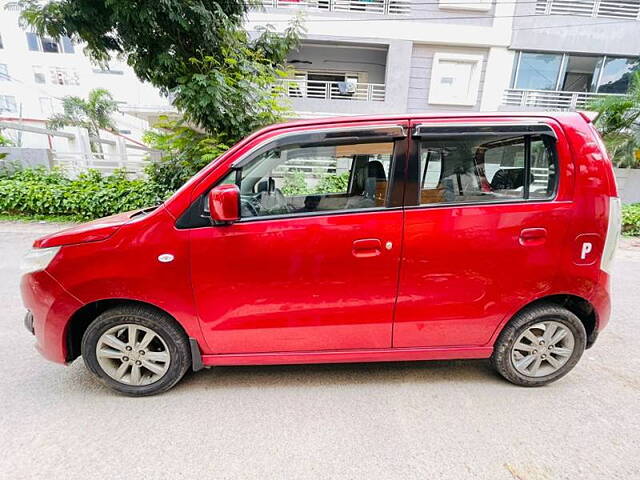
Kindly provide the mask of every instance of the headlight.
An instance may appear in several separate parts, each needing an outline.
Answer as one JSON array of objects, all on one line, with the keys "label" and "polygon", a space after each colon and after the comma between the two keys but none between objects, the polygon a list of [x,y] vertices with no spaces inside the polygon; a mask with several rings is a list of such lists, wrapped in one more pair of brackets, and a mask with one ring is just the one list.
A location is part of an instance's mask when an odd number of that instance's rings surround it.
[{"label": "headlight", "polygon": [[33,248],[29,250],[23,258],[20,267],[22,274],[43,270],[48,266],[51,261],[62,247],[58,246],[57,247],[43,248]]}]

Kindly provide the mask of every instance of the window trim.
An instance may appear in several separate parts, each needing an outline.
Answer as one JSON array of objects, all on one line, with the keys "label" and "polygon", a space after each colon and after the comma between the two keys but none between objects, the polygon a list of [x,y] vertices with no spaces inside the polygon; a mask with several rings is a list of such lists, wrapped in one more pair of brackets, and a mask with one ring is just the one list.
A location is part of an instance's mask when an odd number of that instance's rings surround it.
[{"label": "window trim", "polygon": [[[408,163],[406,180],[404,208],[411,209],[453,207],[482,207],[496,205],[549,203],[557,200],[560,184],[560,161],[557,144],[558,138],[550,124],[543,122],[526,122],[520,123],[516,122],[500,123],[465,123],[455,124],[437,123],[431,124],[426,122],[412,125],[413,133],[408,158]],[[420,142],[423,137],[415,134],[416,127],[429,125],[455,127],[489,126],[499,128],[504,127],[529,125],[544,126],[551,132],[554,141],[553,152],[556,174],[556,179],[553,192],[548,198],[525,198],[525,191],[522,198],[503,199],[481,202],[444,202],[420,204],[421,180],[421,169],[419,151]],[[516,132],[525,136],[525,143],[529,137],[529,145],[531,136],[542,136],[541,132],[531,131],[529,132]],[[525,168],[525,175],[530,176],[530,152],[525,151],[525,156],[528,156],[529,168]],[[479,132],[478,134],[486,135],[486,132]],[[496,135],[501,134],[496,129]],[[515,132],[505,132],[511,135]]]},{"label": "window trim", "polygon": [[[267,216],[242,218],[234,223],[249,223],[259,221],[291,219],[310,217],[323,217],[335,215],[365,213],[396,210],[404,208],[404,190],[406,186],[408,135],[407,122],[372,125],[353,125],[342,127],[335,127],[290,131],[275,135],[257,144],[231,163],[203,193],[193,200],[191,204],[178,218],[174,226],[179,229],[200,228],[212,226],[209,217],[202,214],[204,210],[203,204],[210,190],[218,186],[220,182],[234,170],[239,171],[246,165],[265,150],[288,144],[277,141],[288,140],[294,145],[293,138],[299,135],[335,133],[339,134],[344,133],[349,135],[327,138],[323,136],[318,139],[333,143],[339,140],[351,143],[378,143],[393,142],[394,146],[390,164],[388,186],[385,196],[385,204],[379,207],[331,210],[315,212],[301,212]],[[366,135],[361,138],[352,134],[359,132],[369,132],[373,130],[382,130],[387,135]]]}]

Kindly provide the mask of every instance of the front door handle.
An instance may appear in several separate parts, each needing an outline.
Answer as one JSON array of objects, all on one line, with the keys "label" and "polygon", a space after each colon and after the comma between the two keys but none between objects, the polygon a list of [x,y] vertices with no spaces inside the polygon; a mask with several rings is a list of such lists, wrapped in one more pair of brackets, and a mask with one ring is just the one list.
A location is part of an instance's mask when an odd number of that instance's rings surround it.
[{"label": "front door handle", "polygon": [[382,243],[379,239],[373,238],[368,239],[363,239],[355,240],[352,245],[352,252],[354,256],[364,258],[370,257],[374,257],[380,255],[382,250]]},{"label": "front door handle", "polygon": [[544,228],[527,228],[520,231],[519,243],[524,246],[537,246],[542,245],[546,242],[547,234],[547,230]]}]

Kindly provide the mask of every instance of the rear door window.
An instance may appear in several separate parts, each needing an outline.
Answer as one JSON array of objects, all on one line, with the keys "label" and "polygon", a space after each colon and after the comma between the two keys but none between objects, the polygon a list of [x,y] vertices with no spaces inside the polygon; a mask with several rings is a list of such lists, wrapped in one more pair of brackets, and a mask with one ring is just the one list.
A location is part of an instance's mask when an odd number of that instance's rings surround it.
[{"label": "rear door window", "polygon": [[469,129],[465,132],[456,132],[449,129],[442,135],[433,132],[417,138],[420,182],[419,204],[456,203],[477,203],[511,201],[541,200],[553,198],[556,187],[556,166],[555,139],[551,132],[542,134],[531,134],[514,131],[501,132],[499,128],[494,129],[481,128],[477,130]]}]

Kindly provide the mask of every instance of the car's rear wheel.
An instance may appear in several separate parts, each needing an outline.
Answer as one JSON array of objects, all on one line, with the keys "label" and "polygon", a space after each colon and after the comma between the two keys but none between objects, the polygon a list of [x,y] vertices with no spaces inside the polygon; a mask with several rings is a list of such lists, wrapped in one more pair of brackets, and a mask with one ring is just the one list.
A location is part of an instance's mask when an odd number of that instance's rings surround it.
[{"label": "car's rear wheel", "polygon": [[142,396],[155,394],[168,390],[180,380],[190,366],[190,353],[187,339],[184,333],[169,316],[152,309],[138,306],[122,306],[105,311],[92,322],[84,333],[82,341],[82,355],[86,366],[105,385],[119,392],[133,396]]},{"label": "car's rear wheel", "polygon": [[565,375],[577,364],[586,346],[586,334],[584,326],[577,316],[565,308],[552,304],[545,304],[526,309],[515,316],[501,333],[495,345],[491,361],[496,370],[505,378],[515,384],[525,386],[542,386],[554,381]]}]

